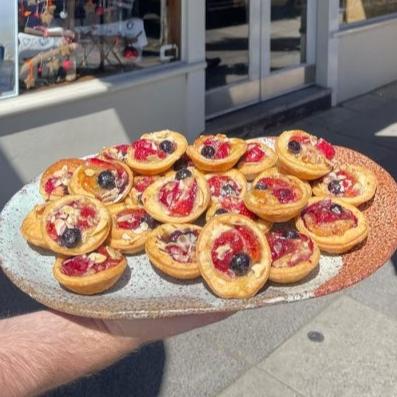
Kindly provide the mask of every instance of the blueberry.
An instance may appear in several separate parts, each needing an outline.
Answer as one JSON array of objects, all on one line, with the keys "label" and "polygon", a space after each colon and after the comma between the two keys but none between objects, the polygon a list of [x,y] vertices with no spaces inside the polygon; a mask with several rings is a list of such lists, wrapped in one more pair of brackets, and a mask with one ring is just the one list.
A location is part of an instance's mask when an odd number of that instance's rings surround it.
[{"label": "blueberry", "polygon": [[223,196],[227,196],[231,195],[235,193],[235,190],[232,185],[228,184],[226,184],[222,186],[221,191],[221,195]]},{"label": "blueberry", "polygon": [[142,222],[148,223],[147,224],[150,229],[154,229],[157,225],[157,223],[155,219],[148,214],[145,214],[142,219]]},{"label": "blueberry", "polygon": [[188,162],[185,158],[181,158],[175,162],[173,166],[173,169],[176,171],[180,170],[184,168],[187,168],[188,164]]},{"label": "blueberry", "polygon": [[201,151],[201,155],[207,158],[213,158],[215,154],[215,148],[207,145],[208,146],[204,146]]},{"label": "blueberry", "polygon": [[255,186],[255,189],[260,190],[266,190],[268,187],[268,185],[264,182],[259,181]]},{"label": "blueberry", "polygon": [[192,176],[192,172],[186,168],[182,168],[176,172],[175,177],[178,180],[182,180],[184,179]]},{"label": "blueberry", "polygon": [[283,231],[283,236],[287,239],[298,239],[299,237],[299,233],[296,231],[292,229],[287,229]]},{"label": "blueberry", "polygon": [[341,186],[340,181],[336,180],[332,180],[328,185],[328,189],[332,194],[336,195],[341,193]]},{"label": "blueberry", "polygon": [[64,246],[68,248],[75,248],[81,241],[81,233],[79,229],[77,228],[67,228],[61,236],[60,238],[60,242],[62,246]]},{"label": "blueberry", "polygon": [[159,144],[160,149],[166,153],[173,153],[175,149],[173,142],[172,142],[168,140],[164,140]]},{"label": "blueberry", "polygon": [[108,170],[104,171],[102,171],[98,176],[97,180],[99,185],[103,188],[109,190],[115,188],[116,184],[115,182],[115,178],[112,172]]},{"label": "blueberry", "polygon": [[296,154],[298,154],[301,150],[301,146],[299,142],[294,140],[292,140],[288,142],[288,150],[293,153]]},{"label": "blueberry", "polygon": [[338,204],[333,203],[330,208],[331,212],[332,212],[337,215],[341,215],[343,212],[343,207]]},{"label": "blueberry", "polygon": [[251,262],[250,258],[246,253],[242,252],[235,254],[232,259],[230,265],[231,270],[238,276],[242,276],[246,274],[248,271],[250,266],[250,262]]},{"label": "blueberry", "polygon": [[224,208],[219,208],[215,211],[214,215],[219,215],[224,214],[229,212]]},{"label": "blueberry", "polygon": [[179,230],[177,230],[175,231],[169,235],[169,241],[172,242],[176,242],[181,235],[184,234]]}]

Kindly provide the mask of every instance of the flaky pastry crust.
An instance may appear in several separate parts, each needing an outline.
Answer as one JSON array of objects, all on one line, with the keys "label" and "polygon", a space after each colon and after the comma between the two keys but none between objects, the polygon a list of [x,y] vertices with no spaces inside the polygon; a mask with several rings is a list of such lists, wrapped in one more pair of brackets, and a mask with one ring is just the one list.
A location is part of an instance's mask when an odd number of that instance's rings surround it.
[{"label": "flaky pastry crust", "polygon": [[43,248],[48,249],[47,245],[44,240],[41,228],[41,223],[42,217],[46,206],[45,204],[41,204],[35,206],[28,214],[25,218],[21,226],[20,230],[23,237],[30,243],[36,246]]},{"label": "flaky pastry crust", "polygon": [[146,240],[152,229],[149,226],[145,221],[145,227],[139,226],[138,231],[120,228],[117,223],[117,217],[122,211],[130,209],[135,210],[142,209],[142,207],[137,205],[133,205],[123,202],[108,207],[112,220],[112,227],[108,242],[111,247],[127,254],[134,254],[143,250],[145,245]]},{"label": "flaky pastry crust", "polygon": [[53,274],[56,280],[65,288],[78,294],[87,295],[94,295],[106,291],[116,284],[124,272],[127,266],[127,261],[125,257],[120,255],[121,257],[118,264],[110,268],[94,274],[86,276],[69,276],[63,273],[61,269],[64,261],[68,259],[67,257],[58,257],[55,262],[53,268]]},{"label": "flaky pastry crust", "polygon": [[161,178],[149,186],[144,192],[142,196],[142,200],[145,210],[155,219],[164,223],[188,223],[198,218],[207,208],[210,202],[210,195],[208,185],[204,176],[197,170],[193,168],[188,168],[197,182],[197,191],[192,210],[187,216],[174,216],[168,212],[167,208],[159,201],[159,193],[161,188],[167,183],[175,180],[176,171],[168,172],[167,175]]},{"label": "flaky pastry crust", "polygon": [[[69,185],[70,194],[84,195],[95,198],[101,201],[106,205],[111,205],[123,201],[130,191],[133,183],[133,174],[129,167],[122,162],[113,160],[105,160],[101,163],[101,159],[87,159],[81,166],[77,168],[73,175]],[[122,170],[125,172],[127,180],[125,185],[121,191],[116,187],[112,189],[103,189],[98,183],[97,179],[100,173],[104,171],[115,171],[118,169]],[[98,165],[94,163],[98,161]]]},{"label": "flaky pastry crust", "polygon": [[[56,253],[68,256],[75,256],[87,253],[93,251],[103,243],[109,235],[111,226],[111,218],[109,213],[105,206],[100,201],[88,196],[78,195],[69,195],[48,204],[44,211],[41,222],[41,229],[45,243],[49,249]],[[81,232],[82,236],[82,241],[74,248],[68,248],[59,244],[59,243],[51,238],[47,230],[47,223],[51,221],[52,217],[62,208],[68,206],[73,202],[77,202],[81,204],[86,204],[94,207],[97,212],[99,221],[95,226]]]},{"label": "flaky pastry crust", "polygon": [[[341,235],[321,236],[307,228],[301,214],[296,220],[296,226],[299,231],[307,235],[314,240],[322,251],[334,254],[340,254],[348,251],[367,238],[369,230],[369,226],[363,213],[359,211],[356,207],[341,200],[333,198],[330,198],[331,201],[352,212],[357,219],[357,223],[356,227],[350,228]],[[306,205],[309,206],[320,201],[324,200],[324,198],[318,197],[312,197]]]},{"label": "flaky pastry crust", "polygon": [[229,155],[222,159],[206,158],[201,153],[201,149],[208,136],[201,135],[194,141],[193,145],[189,145],[186,152],[194,164],[199,170],[207,172],[223,172],[231,169],[245,152],[247,144],[243,139],[235,138],[229,138],[223,134],[218,134],[213,137],[217,140],[224,142],[229,142],[230,146],[230,151]]},{"label": "flaky pastry crust", "polygon": [[145,250],[152,264],[158,269],[170,276],[180,279],[194,279],[200,276],[200,272],[196,257],[196,251],[193,252],[194,260],[187,263],[180,262],[175,259],[161,247],[161,240],[172,234],[174,232],[178,230],[184,231],[189,230],[196,231],[200,233],[202,228],[193,224],[163,224],[152,231],[146,241]]},{"label": "flaky pastry crust", "polygon": [[[255,295],[265,284],[268,279],[270,273],[271,257],[270,249],[263,233],[253,221],[243,216],[234,214],[226,214],[212,218],[203,228],[197,244],[197,255],[200,271],[202,276],[211,290],[218,296],[224,298],[249,298]],[[244,226],[254,233],[260,248],[260,259],[252,265],[247,274],[242,276],[232,277],[216,268],[212,262],[211,253],[212,247],[216,238],[220,236],[222,232],[235,226]]]},{"label": "flaky pastry crust", "polygon": [[171,140],[175,145],[175,150],[163,159],[157,158],[152,158],[149,160],[137,160],[134,156],[134,150],[132,146],[129,148],[126,160],[127,164],[137,173],[144,175],[157,175],[166,171],[185,153],[188,143],[185,137],[180,133],[169,130],[160,131],[143,134],[139,139],[147,139],[153,141],[158,144],[164,140]]},{"label": "flaky pastry crust", "polygon": [[[356,207],[372,199],[375,194],[377,187],[377,180],[373,172],[366,168],[361,166],[350,164],[343,164],[332,172],[313,184],[312,190],[314,195],[320,197],[331,196],[339,199],[349,204],[356,206]],[[333,194],[328,187],[329,183],[334,180],[333,176],[337,177],[335,173],[339,171],[345,171],[356,179],[355,185],[351,188],[356,188],[358,193],[354,195],[350,195],[349,192],[341,192],[337,194]]]},{"label": "flaky pastry crust", "polygon": [[45,200],[55,200],[69,194],[68,188],[72,175],[79,166],[83,164],[83,160],[75,158],[68,159],[63,159],[54,163],[45,170],[42,175],[40,180],[39,187],[40,194],[42,195]]},{"label": "flaky pastry crust", "polygon": [[268,146],[264,144],[261,140],[257,139],[251,139],[246,141],[247,145],[247,151],[251,143],[252,144],[258,144],[263,152],[265,153],[265,157],[262,160],[255,162],[244,161],[244,155],[237,164],[237,169],[245,176],[248,181],[252,181],[262,172],[267,169],[274,167],[277,161],[277,156],[274,150]]},{"label": "flaky pastry crust", "polygon": [[[261,218],[270,222],[284,222],[296,217],[308,201],[311,195],[311,189],[309,184],[300,180],[293,176],[280,173],[277,169],[273,168],[272,169],[266,170],[257,176],[252,185],[252,189],[244,196],[244,202],[248,209],[256,214]],[[271,177],[278,178],[287,182],[289,186],[295,189],[299,195],[297,200],[289,203],[281,203],[271,197],[271,193],[256,190],[255,187],[258,182],[264,177]]]},{"label": "flaky pastry crust", "polygon": [[308,137],[314,137],[307,132],[300,130],[292,130],[288,131],[285,131],[276,138],[275,149],[278,156],[278,166],[281,171],[291,175],[293,175],[303,180],[312,180],[317,179],[325,175],[331,171],[333,167],[331,162],[327,160],[325,156],[319,151],[316,153],[320,162],[315,163],[315,164],[301,160],[299,157],[288,151],[288,143],[291,137],[296,134],[307,136]]}]

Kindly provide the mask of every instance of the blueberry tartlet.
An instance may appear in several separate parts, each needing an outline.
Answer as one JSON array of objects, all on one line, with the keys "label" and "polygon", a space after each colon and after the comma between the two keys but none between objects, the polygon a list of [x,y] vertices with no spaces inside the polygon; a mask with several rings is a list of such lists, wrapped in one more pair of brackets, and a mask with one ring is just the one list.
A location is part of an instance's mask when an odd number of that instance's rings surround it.
[{"label": "blueberry tartlet", "polygon": [[200,271],[210,289],[218,296],[224,298],[249,298],[255,295],[265,284],[269,277],[271,262],[271,253],[264,234],[253,221],[241,215],[225,214],[213,218],[205,225],[200,235],[197,245],[197,254]]},{"label": "blueberry tartlet", "polygon": [[128,151],[130,145],[126,144],[118,144],[120,145],[115,145],[103,148],[97,157],[112,161],[113,160],[124,162],[126,162]]},{"label": "blueberry tartlet", "polygon": [[233,169],[223,173],[211,174],[205,174],[211,195],[212,202],[218,202],[227,197],[239,199],[243,198],[247,190],[247,183],[244,175],[240,172],[234,169]]},{"label": "blueberry tartlet", "polygon": [[282,171],[304,180],[312,180],[317,179],[329,173],[333,168],[333,161],[335,154],[335,148],[328,142],[322,138],[319,138],[304,131],[298,130],[284,131],[276,140],[275,150],[278,156],[278,163],[279,167]]},{"label": "blueberry tartlet", "polygon": [[343,253],[348,251],[367,238],[368,232],[368,225],[364,216],[357,208],[338,199],[330,198],[311,198],[306,207],[301,213],[296,221],[296,225],[299,231],[311,237],[318,245],[321,250],[331,253]]},{"label": "blueberry tartlet", "polygon": [[108,246],[102,246],[93,252],[72,257],[58,257],[53,267],[53,274],[57,281],[65,288],[78,294],[87,295],[97,294],[105,291],[111,288],[121,277],[127,266],[126,258],[119,252]]},{"label": "blueberry tartlet", "polygon": [[171,168],[176,161],[184,154],[188,145],[186,138],[182,134],[168,130],[161,131],[143,134],[139,139],[132,143],[128,151],[127,159],[127,163],[136,173],[144,175],[156,175],[164,172]]},{"label": "blueberry tartlet", "polygon": [[201,231],[201,227],[191,224],[165,224],[156,228],[149,236],[145,246],[146,252],[152,264],[167,275],[180,279],[193,279],[201,276],[196,257],[196,244]]}]

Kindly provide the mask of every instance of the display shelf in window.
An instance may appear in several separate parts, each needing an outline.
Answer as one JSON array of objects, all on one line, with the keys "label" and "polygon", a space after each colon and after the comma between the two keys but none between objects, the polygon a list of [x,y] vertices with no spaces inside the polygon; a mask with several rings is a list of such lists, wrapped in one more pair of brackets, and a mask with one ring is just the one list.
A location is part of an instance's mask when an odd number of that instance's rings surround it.
[{"label": "display shelf in window", "polygon": [[397,0],[376,0],[378,1],[370,0],[340,0],[340,17],[341,24],[348,24],[352,23],[361,22],[375,18],[388,15],[390,14],[397,13]]},{"label": "display shelf in window", "polygon": [[18,51],[20,68],[19,79],[21,83],[22,92],[39,88],[50,87],[75,81],[103,77],[114,74],[142,69],[178,60],[181,46],[180,28],[181,22],[181,0],[18,0],[18,20],[19,24],[18,43]]}]

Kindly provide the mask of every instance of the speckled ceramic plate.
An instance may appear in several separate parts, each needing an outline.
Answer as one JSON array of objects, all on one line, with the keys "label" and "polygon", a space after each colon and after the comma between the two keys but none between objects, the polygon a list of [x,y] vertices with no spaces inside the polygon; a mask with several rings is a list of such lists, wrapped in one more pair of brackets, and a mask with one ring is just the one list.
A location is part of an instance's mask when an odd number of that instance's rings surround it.
[{"label": "speckled ceramic plate", "polygon": [[[38,179],[23,187],[10,201],[3,210],[0,217],[0,263],[7,276],[22,290],[33,298],[47,306],[71,314],[110,319],[154,318],[197,313],[239,310],[258,307],[279,302],[289,302],[324,295],[347,287],[365,278],[382,266],[391,257],[397,246],[397,185],[391,176],[382,168],[364,155],[344,147],[337,147],[337,159],[343,161],[365,166],[373,171],[378,179],[379,185],[376,196],[364,209],[370,225],[370,232],[366,243],[349,253],[341,256],[322,255],[318,271],[299,283],[288,286],[280,286],[269,283],[253,298],[246,300],[224,300],[213,295],[200,280],[192,282],[180,282],[161,275],[152,268],[145,254],[128,257],[128,270],[114,288],[100,295],[92,296],[80,296],[63,289],[52,276],[53,255],[30,247],[19,233],[19,228],[24,218],[34,204],[42,202],[38,188]],[[268,137],[264,142],[272,144]]]}]

